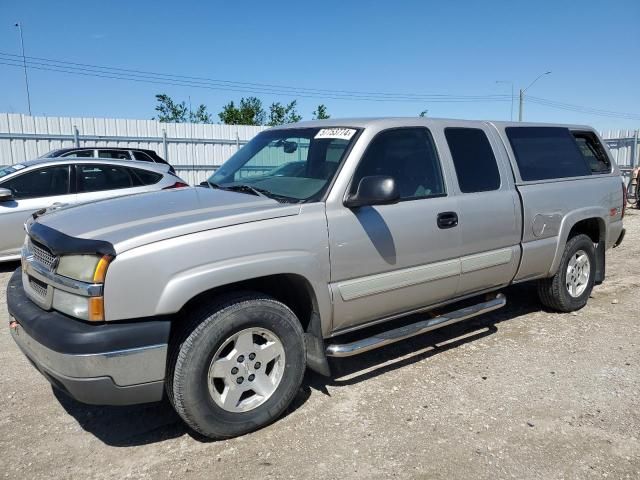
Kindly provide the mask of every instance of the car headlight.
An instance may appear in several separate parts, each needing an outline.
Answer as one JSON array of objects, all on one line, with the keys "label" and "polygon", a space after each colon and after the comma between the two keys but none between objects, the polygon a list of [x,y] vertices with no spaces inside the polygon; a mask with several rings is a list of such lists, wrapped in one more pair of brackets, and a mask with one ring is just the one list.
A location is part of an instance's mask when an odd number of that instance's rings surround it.
[{"label": "car headlight", "polygon": [[[103,284],[105,280],[107,269],[113,257],[108,256],[84,255],[65,255],[60,258],[56,271],[58,275],[82,282],[94,284]],[[104,321],[104,298],[100,295],[88,296],[71,293],[55,288],[53,295],[52,307],[61,312],[83,320],[92,321]]]},{"label": "car headlight", "polygon": [[56,273],[69,278],[89,283],[103,283],[108,265],[111,260],[110,256],[80,255],[65,255],[60,258]]}]

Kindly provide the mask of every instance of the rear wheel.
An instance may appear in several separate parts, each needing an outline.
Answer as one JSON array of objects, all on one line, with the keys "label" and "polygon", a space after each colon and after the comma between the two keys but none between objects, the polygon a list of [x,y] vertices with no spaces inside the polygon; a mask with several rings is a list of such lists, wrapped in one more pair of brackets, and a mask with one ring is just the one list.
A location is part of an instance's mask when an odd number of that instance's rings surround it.
[{"label": "rear wheel", "polygon": [[169,364],[167,391],[177,412],[190,427],[207,437],[226,438],[243,434],[257,429],[277,419],[295,397],[301,383],[305,368],[305,352],[302,328],[297,318],[287,306],[270,297],[259,294],[247,294],[205,307],[192,316],[194,327],[176,338]]},{"label": "rear wheel", "polygon": [[538,281],[538,292],[541,302],[548,307],[563,312],[575,311],[585,306],[592,291],[595,279],[595,269],[596,265],[594,244],[588,236],[582,234],[572,237],[567,243],[558,270],[554,276]]}]

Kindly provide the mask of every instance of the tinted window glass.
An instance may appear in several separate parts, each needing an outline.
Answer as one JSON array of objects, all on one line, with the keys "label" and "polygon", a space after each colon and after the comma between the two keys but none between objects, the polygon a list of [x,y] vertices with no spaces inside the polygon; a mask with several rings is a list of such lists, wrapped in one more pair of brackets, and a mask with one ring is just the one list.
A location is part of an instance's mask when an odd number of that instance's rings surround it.
[{"label": "tinted window glass", "polygon": [[66,195],[69,191],[69,170],[68,166],[59,166],[46,168],[23,174],[2,183],[0,187],[10,189],[13,193],[15,199],[21,199],[62,195]]},{"label": "tinted window glass", "polygon": [[592,173],[609,173],[611,170],[611,164],[604,148],[594,134],[590,132],[573,132],[573,134],[579,149],[584,159],[590,167]]},{"label": "tinted window glass", "polygon": [[143,161],[153,162],[154,160],[145,153],[140,151],[134,151],[132,152],[136,160]]},{"label": "tinted window glass", "polygon": [[361,179],[366,176],[384,175],[393,177],[396,183],[402,199],[412,199],[443,195],[445,191],[439,162],[433,141],[428,130],[424,128],[402,128],[382,132],[375,137],[367,149],[356,171],[351,188],[351,193],[355,193]]},{"label": "tinted window glass", "polygon": [[132,180],[126,168],[110,165],[79,165],[77,168],[78,182],[78,192],[89,192],[118,189],[127,188],[132,186]]},{"label": "tinted window glass", "polygon": [[94,156],[95,154],[93,149],[88,149],[90,150],[84,150],[74,151],[68,152],[62,155],[62,157],[71,157],[86,158],[90,158]]},{"label": "tinted window glass", "polygon": [[583,158],[571,134],[567,128],[555,127],[508,127],[506,132],[514,152],[522,180],[530,181],[591,175],[590,169]]},{"label": "tinted window glass", "polygon": [[128,151],[120,150],[98,150],[98,157],[101,158],[128,160],[132,159]]},{"label": "tinted window glass", "polygon": [[496,160],[493,151],[486,135],[482,130],[467,128],[445,128],[445,135],[453,160],[460,189],[463,193],[479,192],[495,190],[500,187],[500,176]]},{"label": "tinted window glass", "polygon": [[158,173],[140,169],[130,169],[134,174],[133,176],[139,180],[139,184],[144,185],[151,185],[159,182],[162,177],[162,175]]}]

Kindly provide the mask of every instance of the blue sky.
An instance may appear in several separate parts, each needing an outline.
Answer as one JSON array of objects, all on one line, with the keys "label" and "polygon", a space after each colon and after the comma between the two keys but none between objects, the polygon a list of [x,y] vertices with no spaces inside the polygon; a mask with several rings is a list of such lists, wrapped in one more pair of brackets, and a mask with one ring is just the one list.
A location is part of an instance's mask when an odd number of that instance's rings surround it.
[{"label": "blue sky", "polygon": [[[529,90],[530,95],[560,102],[637,115],[635,120],[598,116],[529,103],[525,104],[525,120],[592,124],[599,128],[640,128],[640,63],[631,60],[640,46],[640,4],[639,0],[527,1],[337,1],[299,2],[159,1],[55,1],[5,0],[0,3],[0,53],[20,53],[18,32],[13,23],[22,21],[27,55],[66,61],[209,78],[320,89],[419,94],[484,95],[510,95],[510,87],[495,80],[513,80],[516,89],[527,85],[542,72],[552,70]],[[151,118],[154,114],[154,94],[164,92],[173,97],[207,105],[215,115],[225,102],[252,94],[179,86],[157,85],[33,70],[29,71],[33,113],[47,115]],[[300,114],[309,119],[317,103],[325,103],[332,116],[416,115],[424,109],[433,117],[509,119],[510,101],[447,103],[426,102],[380,102],[339,99],[305,98],[295,94],[257,94],[265,102],[298,100]],[[17,68],[0,64],[0,112],[26,112],[23,72]]]}]

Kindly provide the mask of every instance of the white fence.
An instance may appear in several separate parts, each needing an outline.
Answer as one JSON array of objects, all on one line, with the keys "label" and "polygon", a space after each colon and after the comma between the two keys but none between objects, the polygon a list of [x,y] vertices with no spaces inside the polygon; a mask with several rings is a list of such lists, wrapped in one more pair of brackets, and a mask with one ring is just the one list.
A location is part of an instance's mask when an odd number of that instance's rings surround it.
[{"label": "white fence", "polygon": [[640,130],[617,130],[613,131],[605,131],[600,133],[602,137],[608,145],[616,162],[620,167],[629,168],[639,165],[640,147],[639,134]]},{"label": "white fence", "polygon": [[[215,125],[162,123],[152,120],[140,120],[97,118],[55,117],[35,117],[19,114],[0,113],[0,165],[12,164],[38,157],[54,149],[67,147],[92,145],[108,147],[145,148],[154,150],[174,165],[179,175],[192,184],[196,184],[208,177],[221,164],[250,139],[265,128],[260,126]],[[601,132],[620,167],[637,166],[639,153],[638,130],[619,130]]]},{"label": "white fence", "polygon": [[198,183],[206,178],[241,146],[266,127],[255,126],[216,125],[163,123],[152,120],[140,120],[97,118],[55,117],[33,117],[28,115],[0,113],[0,165],[12,164],[39,157],[54,149],[69,147],[94,145],[107,147],[142,148],[154,150],[173,165],[179,175],[192,184]]}]

